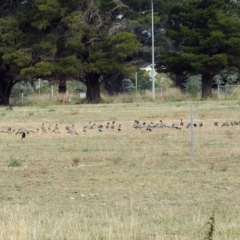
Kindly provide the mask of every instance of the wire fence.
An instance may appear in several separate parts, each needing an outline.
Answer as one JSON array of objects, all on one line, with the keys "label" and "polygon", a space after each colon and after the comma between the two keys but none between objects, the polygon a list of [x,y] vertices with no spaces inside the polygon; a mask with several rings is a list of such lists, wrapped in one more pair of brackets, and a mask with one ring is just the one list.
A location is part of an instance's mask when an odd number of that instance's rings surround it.
[{"label": "wire fence", "polygon": [[[55,103],[63,101],[62,100],[62,95],[58,93],[56,93],[50,92],[49,94],[45,93],[36,94],[26,94],[22,92],[23,93],[13,94],[11,95],[10,100],[10,104],[15,105],[25,105],[32,104],[36,103],[36,104],[42,101],[43,102]],[[86,97],[86,93],[82,92],[79,93],[75,92],[67,91],[66,94],[66,99],[69,103],[73,100],[78,100],[85,99]]]},{"label": "wire fence", "polygon": [[[13,105],[26,105],[31,104],[38,103],[42,101],[52,103],[61,101],[62,95],[58,93],[58,86],[54,85],[44,85],[44,90],[38,89],[34,91],[23,91],[19,90],[12,93],[10,99],[10,103]],[[132,102],[142,100],[152,100],[152,91],[148,90],[135,92],[131,92],[127,93],[127,92],[120,93],[113,95],[107,94],[105,90],[100,88],[102,99],[111,99],[111,102],[114,103],[115,99],[119,99],[124,98],[122,102]],[[164,89],[156,88],[155,92],[156,100],[159,101],[178,101],[196,99],[202,97],[199,95],[193,98],[187,93],[182,92],[179,88],[172,88]],[[67,88],[66,97],[67,102],[80,101],[86,98],[86,91],[79,89],[77,85],[76,87]],[[115,102],[119,102],[118,100]]]},{"label": "wire fence", "polygon": [[[10,98],[10,103],[14,105],[20,105],[31,104],[37,103],[43,101],[56,102],[61,100],[62,98],[62,94],[59,94],[59,88],[58,84],[52,84],[45,80],[39,79],[40,80],[33,82],[35,83],[26,82],[20,83],[15,85],[12,90]],[[67,81],[67,90],[66,95],[67,101],[71,102],[72,99],[82,99],[86,97],[86,93],[84,85],[81,82],[77,81]]]},{"label": "wire fence", "polygon": [[227,99],[233,99],[239,96],[240,96],[240,85],[231,85],[219,86],[218,84],[218,98],[222,100]]},{"label": "wire fence", "polygon": [[[47,81],[46,81],[40,79],[33,84],[36,84],[32,87],[30,83],[25,83],[18,86],[14,86],[10,99],[10,103],[14,105],[19,105],[32,104],[43,101],[56,102],[61,101],[62,96],[58,91],[58,84],[51,84]],[[199,100],[202,97],[200,92],[194,96],[187,92],[182,89],[176,88],[162,87],[160,88],[155,88],[155,92],[156,100],[165,101]],[[238,99],[240,95],[240,85],[226,85],[224,86],[220,86],[216,89],[212,89],[213,95],[213,99],[225,100],[234,99]],[[81,82],[77,81],[67,81],[67,87],[66,100],[69,102],[73,101],[78,101],[86,98],[86,87]],[[138,101],[140,98],[145,99],[152,99],[152,90],[139,90],[131,92],[125,92],[114,95],[108,95],[104,88],[101,88],[101,95],[114,98],[121,96],[128,97],[132,99],[137,96]]]}]

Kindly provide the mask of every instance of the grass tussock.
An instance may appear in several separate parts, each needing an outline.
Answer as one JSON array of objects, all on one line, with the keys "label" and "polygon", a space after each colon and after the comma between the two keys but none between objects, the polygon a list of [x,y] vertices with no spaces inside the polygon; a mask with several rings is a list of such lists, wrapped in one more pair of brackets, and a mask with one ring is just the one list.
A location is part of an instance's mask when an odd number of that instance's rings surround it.
[{"label": "grass tussock", "polygon": [[19,160],[13,159],[11,159],[10,164],[9,162],[8,167],[18,167],[22,166],[22,164]]},{"label": "grass tussock", "polygon": [[215,227],[215,213],[213,212],[207,223],[208,227],[208,230],[206,235],[205,240],[213,240]]}]

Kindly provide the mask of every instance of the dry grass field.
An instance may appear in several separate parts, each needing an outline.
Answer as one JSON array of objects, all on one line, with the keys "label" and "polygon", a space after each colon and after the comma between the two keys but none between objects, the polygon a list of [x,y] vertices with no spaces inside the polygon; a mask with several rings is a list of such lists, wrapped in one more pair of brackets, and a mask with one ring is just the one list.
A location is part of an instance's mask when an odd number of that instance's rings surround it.
[{"label": "dry grass field", "polygon": [[[190,120],[190,102],[166,103],[141,103],[119,104],[79,105],[26,107],[14,107],[12,112],[0,107],[0,128],[5,130],[9,127],[16,129],[23,127],[29,129],[40,129],[38,133],[30,133],[21,141],[21,135],[0,133],[0,151],[1,155],[0,168],[0,239],[5,240],[106,240],[163,240],[239,239],[240,233],[240,126],[214,127],[212,123],[236,120],[240,121],[240,103],[236,101],[216,102],[193,102],[194,122],[203,122],[203,128],[194,128],[194,161],[190,161],[190,129],[185,127]],[[161,118],[164,122],[179,123],[181,117],[185,125],[181,130],[165,128],[158,128],[149,133],[145,129],[137,130],[132,128],[134,120],[158,123]],[[89,122],[106,125],[108,121],[116,121],[115,129],[104,129],[100,133],[96,128],[83,133],[82,128]],[[50,132],[44,133],[40,130],[42,123],[53,126],[58,123],[62,134]],[[65,126],[74,124],[79,136],[66,133]],[[122,132],[117,131],[118,124],[122,124]],[[211,232],[211,225],[215,230]],[[213,223],[209,224],[212,218]]]}]

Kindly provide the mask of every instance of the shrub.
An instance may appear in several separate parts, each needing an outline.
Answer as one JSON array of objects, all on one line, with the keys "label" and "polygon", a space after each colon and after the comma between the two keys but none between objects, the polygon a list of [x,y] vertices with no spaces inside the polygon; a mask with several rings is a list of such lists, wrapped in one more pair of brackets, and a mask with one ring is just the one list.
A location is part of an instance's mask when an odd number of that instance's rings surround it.
[{"label": "shrub", "polygon": [[9,163],[8,167],[18,167],[22,165],[21,162],[17,161],[19,160],[11,159],[10,163]]},{"label": "shrub", "polygon": [[123,91],[129,93],[133,92],[135,88],[135,87],[130,79],[123,79],[122,83]]},{"label": "shrub", "polygon": [[187,92],[193,97],[194,97],[200,92],[202,87],[201,84],[201,75],[194,75],[196,76],[192,76],[188,77],[188,78],[185,85],[186,89]]}]

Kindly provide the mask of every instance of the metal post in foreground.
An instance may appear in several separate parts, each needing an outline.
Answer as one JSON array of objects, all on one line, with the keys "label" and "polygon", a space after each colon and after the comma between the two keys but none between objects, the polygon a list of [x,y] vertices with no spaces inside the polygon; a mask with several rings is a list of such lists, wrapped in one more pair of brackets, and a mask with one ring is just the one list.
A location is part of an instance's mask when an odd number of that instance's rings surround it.
[{"label": "metal post in foreground", "polygon": [[194,128],[193,123],[194,125],[193,120],[193,110],[192,105],[190,110],[191,120],[191,131],[190,136],[191,134],[190,141],[190,157],[193,162],[194,159],[194,135],[193,126]]}]

